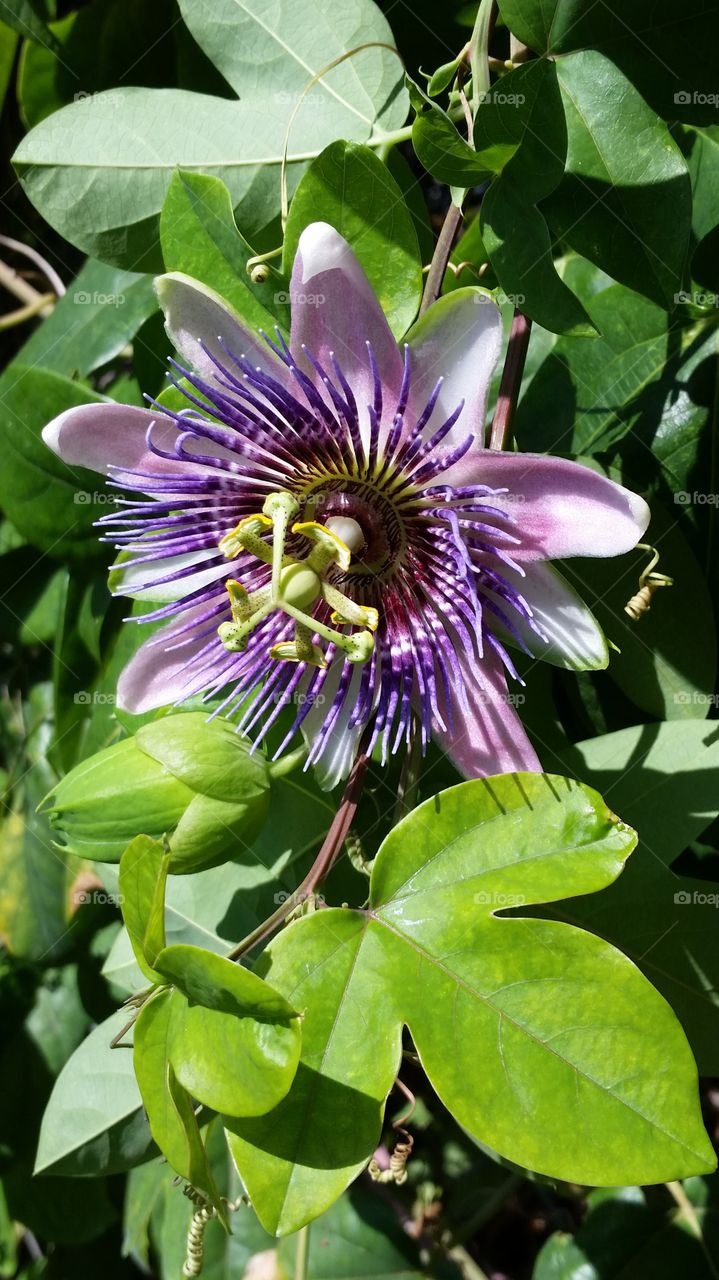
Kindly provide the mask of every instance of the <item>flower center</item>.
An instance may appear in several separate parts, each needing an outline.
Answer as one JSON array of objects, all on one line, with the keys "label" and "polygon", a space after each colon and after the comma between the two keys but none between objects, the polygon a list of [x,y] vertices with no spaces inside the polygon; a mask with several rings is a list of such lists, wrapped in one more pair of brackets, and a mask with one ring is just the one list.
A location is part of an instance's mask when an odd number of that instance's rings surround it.
[{"label": "flower center", "polygon": [[[364,545],[363,533],[357,521],[347,516],[334,517],[325,524],[309,521],[292,524],[292,533],[309,541],[312,548],[302,560],[284,552],[290,522],[300,509],[297,499],[287,491],[268,495],[262,512],[244,519],[219,542],[220,551],[231,560],[246,551],[272,568],[269,584],[249,594],[236,579],[226,582],[233,621],[220,624],[218,631],[222,644],[232,653],[246,650],[251,632],[274,611],[281,611],[294,621],[294,639],[276,644],[270,649],[270,656],[279,660],[305,662],[320,667],[328,665],[323,650],[313,640],[314,633],[338,647],[350,663],[365,663],[374,649],[373,633],[379,622],[376,608],[361,606],[344,595],[325,575],[335,566],[346,572],[350,565],[351,547],[342,539],[344,533],[355,547]],[[320,600],[332,608],[331,621],[340,626],[369,628],[349,635],[327,625],[311,615]],[[266,542],[264,536],[271,529],[271,542]]]},{"label": "flower center", "polygon": [[[406,545],[406,538],[401,520],[393,504],[379,489],[364,481],[355,481],[345,477],[326,478],[318,487],[305,495],[305,501],[312,514],[313,519],[336,530],[351,549],[354,559],[350,572],[353,578],[365,576],[376,577],[385,573],[401,555]],[[340,528],[347,528],[349,523],[359,531],[361,542],[353,544],[339,532]]]}]

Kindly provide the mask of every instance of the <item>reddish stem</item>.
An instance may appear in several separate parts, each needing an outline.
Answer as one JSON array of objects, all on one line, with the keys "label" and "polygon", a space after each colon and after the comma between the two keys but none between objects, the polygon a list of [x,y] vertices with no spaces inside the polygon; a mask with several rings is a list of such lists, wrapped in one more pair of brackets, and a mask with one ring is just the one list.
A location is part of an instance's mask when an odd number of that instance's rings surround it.
[{"label": "reddish stem", "polygon": [[531,320],[520,311],[515,308],[497,403],[491,427],[489,448],[500,450],[506,447],[511,436],[511,427],[519,395],[531,330]]}]

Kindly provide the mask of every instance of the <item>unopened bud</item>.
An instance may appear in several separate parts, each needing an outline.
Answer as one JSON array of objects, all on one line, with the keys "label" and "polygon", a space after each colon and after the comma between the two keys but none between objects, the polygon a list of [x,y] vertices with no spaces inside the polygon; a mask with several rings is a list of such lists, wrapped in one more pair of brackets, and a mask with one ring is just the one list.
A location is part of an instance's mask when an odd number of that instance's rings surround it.
[{"label": "unopened bud", "polygon": [[62,844],[71,852],[95,861],[118,862],[128,843],[140,833],[156,839],[168,836],[171,852],[170,872],[189,873],[220,864],[253,841],[267,816],[270,776],[264,756],[254,753],[226,719],[207,719],[205,712],[189,712],[165,717],[141,727],[133,738],[125,739],[80,763],[58,783],[43,804]]}]

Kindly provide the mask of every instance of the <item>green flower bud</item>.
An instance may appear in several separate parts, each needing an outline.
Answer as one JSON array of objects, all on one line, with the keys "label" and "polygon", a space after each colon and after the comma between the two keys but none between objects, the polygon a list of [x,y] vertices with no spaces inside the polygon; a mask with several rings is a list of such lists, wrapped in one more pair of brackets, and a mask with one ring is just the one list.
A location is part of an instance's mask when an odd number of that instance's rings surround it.
[{"label": "green flower bud", "polygon": [[141,727],[133,738],[123,740],[80,763],[59,782],[43,803],[61,844],[71,852],[95,861],[118,862],[128,843],[139,833],[157,839],[167,834],[171,850],[170,872],[189,873],[220,864],[251,844],[265,820],[269,803],[270,772],[261,753],[250,754],[249,746],[228,721],[218,718],[208,721],[205,712],[189,712],[168,716]]}]

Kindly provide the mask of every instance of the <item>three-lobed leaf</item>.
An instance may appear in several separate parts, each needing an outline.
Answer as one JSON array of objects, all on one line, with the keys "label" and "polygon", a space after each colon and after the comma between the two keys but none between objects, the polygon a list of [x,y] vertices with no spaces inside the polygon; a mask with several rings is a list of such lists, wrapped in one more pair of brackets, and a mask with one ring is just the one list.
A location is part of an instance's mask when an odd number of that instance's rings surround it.
[{"label": "three-lobed leaf", "polygon": [[637,839],[594,792],[563,777],[508,775],[455,787],[420,806],[388,835],[374,864],[369,911],[327,910],[294,924],[267,949],[264,973],[298,1007],[308,1003],[303,1054],[293,1088],[277,1110],[261,1120],[231,1122],[227,1138],[264,1226],[281,1234],[294,1230],[330,1204],[370,1155],[379,1137],[381,1106],[398,1067],[401,1025],[408,1024],[427,1075],[446,1106],[473,1135],[518,1164],[567,1180],[595,1183],[660,1180],[713,1167],[713,1157],[698,1112],[695,1068],[683,1033],[669,1007],[627,958],[598,938],[550,920],[497,918],[497,910],[560,899],[568,891],[590,893],[614,881]]}]

